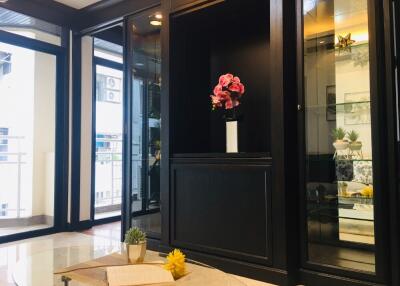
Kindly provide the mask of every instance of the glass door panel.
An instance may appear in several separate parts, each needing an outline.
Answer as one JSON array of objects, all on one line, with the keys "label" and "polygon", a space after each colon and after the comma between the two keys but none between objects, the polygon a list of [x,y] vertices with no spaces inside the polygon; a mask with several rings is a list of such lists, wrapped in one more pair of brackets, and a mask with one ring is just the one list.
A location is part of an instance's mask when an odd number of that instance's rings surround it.
[{"label": "glass door panel", "polygon": [[306,199],[308,239],[308,258],[309,262],[375,273],[374,196],[372,158],[370,85],[368,11],[367,0],[303,0],[304,26],[304,77],[306,165]]},{"label": "glass door panel", "polygon": [[95,220],[121,215],[122,187],[122,163],[123,121],[123,71],[101,65],[96,65],[96,114],[95,129],[96,133],[95,152],[95,203],[94,210]]},{"label": "glass door panel", "polygon": [[57,63],[56,56],[0,42],[0,183],[0,236],[8,235],[52,227],[54,226],[55,138],[56,134],[56,77]]},{"label": "glass door panel", "polygon": [[131,193],[132,225],[142,227],[147,233],[159,235],[161,231],[160,198],[160,177],[161,139],[160,135],[161,125],[161,60],[160,27],[162,23],[162,17],[157,7],[138,15],[131,17],[128,26],[130,34],[132,81],[132,108],[132,188]]}]

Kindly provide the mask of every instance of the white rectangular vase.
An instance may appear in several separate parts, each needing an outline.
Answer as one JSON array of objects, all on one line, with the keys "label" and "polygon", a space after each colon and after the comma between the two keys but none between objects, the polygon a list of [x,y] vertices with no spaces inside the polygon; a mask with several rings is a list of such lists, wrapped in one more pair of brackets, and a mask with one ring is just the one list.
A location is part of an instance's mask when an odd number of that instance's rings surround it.
[{"label": "white rectangular vase", "polygon": [[237,153],[238,151],[238,122],[236,121],[227,121],[226,124],[226,152],[229,153]]}]

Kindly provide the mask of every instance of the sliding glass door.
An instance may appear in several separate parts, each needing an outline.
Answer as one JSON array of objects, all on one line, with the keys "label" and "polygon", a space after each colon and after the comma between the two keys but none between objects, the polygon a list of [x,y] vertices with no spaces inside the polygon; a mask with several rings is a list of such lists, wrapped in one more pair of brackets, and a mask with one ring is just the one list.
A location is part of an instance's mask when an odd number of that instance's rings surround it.
[{"label": "sliding glass door", "polygon": [[95,219],[98,219],[121,215],[122,173],[122,118],[123,110],[122,81],[123,75],[122,70],[112,68],[102,65],[96,65],[96,112],[95,157]]},{"label": "sliding glass door", "polygon": [[23,234],[52,229],[59,224],[59,215],[62,210],[57,200],[62,200],[62,175],[64,137],[62,102],[65,102],[62,95],[62,70],[64,52],[61,47],[35,40],[45,36],[43,32],[37,33],[30,29],[13,29],[14,33],[30,36],[30,39],[22,36],[0,31],[0,241],[9,237],[19,238]]},{"label": "sliding glass door", "polygon": [[123,139],[123,85],[122,46],[98,38],[94,38],[94,72],[95,79],[94,118],[94,163],[94,189],[93,193],[94,197],[94,220],[100,220],[114,218],[119,218],[121,214],[122,192],[122,165],[123,157],[122,153]]}]

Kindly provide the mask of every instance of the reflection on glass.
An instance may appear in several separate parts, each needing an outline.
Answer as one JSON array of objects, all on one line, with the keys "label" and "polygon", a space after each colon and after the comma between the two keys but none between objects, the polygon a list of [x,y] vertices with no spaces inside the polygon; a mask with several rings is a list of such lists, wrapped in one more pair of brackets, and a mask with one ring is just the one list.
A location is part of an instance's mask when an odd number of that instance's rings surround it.
[{"label": "reflection on glass", "polygon": [[115,62],[119,63],[123,63],[123,47],[120,45],[98,38],[95,37],[93,40],[94,48],[94,56]]},{"label": "reflection on glass", "polygon": [[161,127],[161,104],[160,100],[161,78],[161,57],[160,34],[160,25],[156,25],[152,20],[158,12],[156,8],[137,16],[132,17],[129,26],[131,28],[132,64],[132,111],[133,109],[132,119],[132,211],[134,215],[132,219],[132,225],[138,226],[150,233],[159,234],[161,230],[160,225],[161,217],[160,212],[160,175],[161,141],[160,133]]},{"label": "reflection on glass", "polygon": [[122,167],[123,103],[123,75],[122,71],[99,65],[96,65],[96,138],[95,185],[95,219],[98,219],[120,215],[121,213],[122,189]]},{"label": "reflection on glass", "polygon": [[50,43],[56,45],[61,45],[61,27],[55,25],[36,18],[19,13],[0,7],[0,29],[8,32],[24,36],[30,38],[39,40]]},{"label": "reflection on glass", "polygon": [[371,131],[368,23],[367,0],[329,0],[309,1],[305,0],[303,8],[304,14],[304,54],[306,149],[306,164],[308,239],[308,259],[312,262],[371,272],[375,272],[374,235],[374,214]]},{"label": "reflection on glass", "polygon": [[56,56],[6,44],[0,42],[0,183],[0,236],[46,228],[53,226],[54,208],[55,137],[56,77]]}]

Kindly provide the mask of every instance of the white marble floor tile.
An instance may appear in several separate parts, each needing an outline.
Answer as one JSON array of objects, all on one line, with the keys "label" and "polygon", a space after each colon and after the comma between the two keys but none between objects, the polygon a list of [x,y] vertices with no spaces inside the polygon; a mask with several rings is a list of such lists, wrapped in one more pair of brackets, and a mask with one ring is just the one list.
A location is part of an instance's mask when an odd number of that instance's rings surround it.
[{"label": "white marble floor tile", "polygon": [[[0,245],[0,286],[9,286],[14,285],[12,275],[14,271],[17,261],[32,255],[33,254],[57,248],[79,246],[86,246],[111,247],[116,247],[119,245],[119,241],[96,236],[73,232],[69,232],[67,233],[60,233],[9,243]],[[274,286],[271,284],[257,281],[238,276],[235,276],[248,286]]]}]

